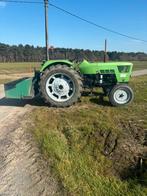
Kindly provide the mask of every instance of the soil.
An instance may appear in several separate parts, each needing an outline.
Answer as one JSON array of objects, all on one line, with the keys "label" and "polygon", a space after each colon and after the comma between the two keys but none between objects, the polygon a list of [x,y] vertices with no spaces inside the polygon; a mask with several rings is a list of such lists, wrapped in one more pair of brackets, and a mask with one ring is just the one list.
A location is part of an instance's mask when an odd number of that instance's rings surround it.
[{"label": "soil", "polygon": [[0,77],[1,81],[3,79],[7,80],[5,79],[10,79],[14,80],[25,77],[32,77],[33,75],[33,73],[3,73],[1,74],[0,72]]},{"label": "soil", "polygon": [[[59,189],[57,183],[50,173],[47,163],[43,160],[38,148],[35,143],[31,134],[25,130],[25,126],[26,122],[25,121],[25,114],[31,111],[32,107],[30,105],[26,105],[23,107],[19,107],[19,103],[16,102],[15,106],[7,106],[6,101],[5,104],[1,104],[1,102],[4,103],[4,99],[1,99],[0,104],[0,164],[0,195],[9,195],[13,196],[14,195],[29,196],[51,195],[55,195],[59,194]],[[3,91],[3,87],[1,84],[0,89],[0,98],[4,97]]]}]

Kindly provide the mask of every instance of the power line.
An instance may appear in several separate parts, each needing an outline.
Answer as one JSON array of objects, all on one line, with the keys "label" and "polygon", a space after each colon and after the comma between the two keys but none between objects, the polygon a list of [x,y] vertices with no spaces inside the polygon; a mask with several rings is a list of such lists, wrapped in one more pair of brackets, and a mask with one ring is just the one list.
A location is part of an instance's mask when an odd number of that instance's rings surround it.
[{"label": "power line", "polygon": [[26,1],[12,0],[0,0],[0,2],[3,2],[8,3],[6,2],[11,3],[17,3],[20,4],[18,3],[27,4],[44,4],[44,2],[38,1]]},{"label": "power line", "polygon": [[[62,8],[51,3],[49,3],[49,5],[71,16],[87,23],[100,29],[102,29],[108,32],[124,37],[134,40],[138,41],[145,42],[147,43],[147,40],[145,40],[135,37],[124,34],[114,30],[108,28],[101,25],[97,24],[94,22],[86,19],[80,16],[73,13]],[[0,0],[0,2],[4,2],[17,3],[27,3],[25,4],[29,3],[32,4],[30,3],[37,4],[44,4],[44,2],[38,1],[27,1],[11,0]]]},{"label": "power line", "polygon": [[53,4],[49,3],[50,6],[54,7],[59,10],[65,13],[67,13],[67,14],[79,19],[89,24],[102,29],[109,32],[119,35],[124,37],[138,41],[145,42],[147,42],[147,40],[144,40],[134,37],[121,33],[108,28],[97,24],[89,20],[83,18],[75,14],[63,9],[64,8],[61,8]]}]

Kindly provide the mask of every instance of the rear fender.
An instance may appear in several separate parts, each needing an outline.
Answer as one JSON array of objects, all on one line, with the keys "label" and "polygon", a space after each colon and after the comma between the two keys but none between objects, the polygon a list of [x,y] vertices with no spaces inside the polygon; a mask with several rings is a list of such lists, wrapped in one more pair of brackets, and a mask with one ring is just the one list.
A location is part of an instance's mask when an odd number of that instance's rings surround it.
[{"label": "rear fender", "polygon": [[50,61],[46,61],[46,62],[42,64],[42,66],[40,70],[40,72],[42,72],[48,68],[52,66],[58,65],[58,64],[62,65],[66,65],[70,67],[74,66],[73,65],[73,63],[67,60],[48,60]]}]

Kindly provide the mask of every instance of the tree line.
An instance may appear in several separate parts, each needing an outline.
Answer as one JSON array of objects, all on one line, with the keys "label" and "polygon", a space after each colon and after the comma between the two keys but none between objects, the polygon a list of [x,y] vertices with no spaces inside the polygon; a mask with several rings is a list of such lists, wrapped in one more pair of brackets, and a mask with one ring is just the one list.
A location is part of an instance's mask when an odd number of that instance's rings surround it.
[{"label": "tree line", "polygon": [[[45,60],[45,47],[38,47],[40,46],[35,47],[31,45],[21,45],[23,44],[17,45],[11,45],[0,43],[0,62],[39,62]],[[50,59],[68,59],[72,61],[81,61],[85,59],[89,61],[103,61],[104,59],[104,51],[88,50],[79,49],[61,48],[55,48],[51,47],[49,50],[50,55]],[[142,52],[138,52],[136,53],[132,52],[130,53],[113,51],[107,53],[107,59],[111,61],[147,61],[147,54]]]}]

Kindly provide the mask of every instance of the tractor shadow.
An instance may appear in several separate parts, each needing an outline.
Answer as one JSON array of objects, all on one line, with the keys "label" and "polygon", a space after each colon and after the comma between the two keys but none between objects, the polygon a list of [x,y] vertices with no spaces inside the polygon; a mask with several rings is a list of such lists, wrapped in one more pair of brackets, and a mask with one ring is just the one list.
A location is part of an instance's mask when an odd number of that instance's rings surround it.
[{"label": "tractor shadow", "polygon": [[[25,107],[26,105],[42,107],[44,106],[49,107],[49,105],[47,105],[39,96],[37,97],[36,97],[32,99],[18,99],[6,98],[4,97],[0,99],[0,106],[8,106],[21,107]],[[86,96],[90,97],[89,101],[95,104],[105,106],[111,106],[109,102],[110,101],[104,100],[104,95],[101,93],[99,93],[95,92],[91,94],[88,92],[83,92],[82,95],[84,97],[88,97]]]},{"label": "tractor shadow", "polygon": [[39,97],[31,99],[10,99],[3,97],[5,98],[0,99],[0,106],[8,106],[21,107],[25,107],[26,105],[37,106],[47,106],[47,103],[46,105],[40,97]]},{"label": "tractor shadow", "polygon": [[103,106],[107,106],[108,107],[109,106],[110,108],[111,105],[109,101],[104,99],[106,98],[105,97],[103,93],[98,92],[94,92],[90,93],[88,92],[84,92],[83,91],[82,96],[85,97],[89,96],[90,97],[89,101],[95,104]]},{"label": "tractor shadow", "polygon": [[96,98],[91,98],[90,101],[91,102],[95,104],[108,107],[108,106],[111,107],[111,105],[108,101],[104,100],[104,96],[100,96]]}]

